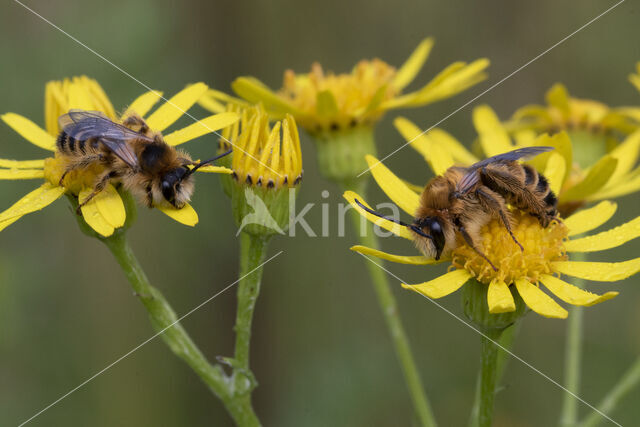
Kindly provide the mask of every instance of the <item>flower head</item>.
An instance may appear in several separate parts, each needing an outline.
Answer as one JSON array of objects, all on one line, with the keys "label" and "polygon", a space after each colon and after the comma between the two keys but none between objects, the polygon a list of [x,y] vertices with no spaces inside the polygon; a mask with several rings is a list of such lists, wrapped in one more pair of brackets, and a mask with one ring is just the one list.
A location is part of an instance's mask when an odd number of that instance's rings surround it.
[{"label": "flower head", "polygon": [[[556,147],[553,152],[541,155],[531,162],[539,171],[555,177],[553,189],[559,200],[559,210],[565,217],[586,203],[622,196],[640,190],[640,167],[635,166],[640,155],[640,131],[635,131],[626,137],[612,149],[586,166],[581,165],[584,161],[584,153],[588,150],[583,141],[573,139],[565,129],[550,136],[546,133],[539,134],[529,129],[510,132],[489,106],[483,105],[473,109],[473,123],[478,134],[478,143],[485,156],[489,157],[524,146],[539,145]],[[423,134],[421,129],[406,119],[398,118],[394,123],[397,129],[426,160],[436,174],[440,174],[454,163],[468,167],[479,159],[447,132],[437,128]]]},{"label": "flower head", "polygon": [[[371,126],[388,110],[397,108],[422,106],[456,95],[486,78],[484,71],[489,64],[487,59],[479,59],[469,64],[462,62],[452,64],[438,74],[434,79],[417,91],[402,95],[403,89],[413,81],[427,59],[433,45],[433,39],[429,38],[422,41],[405,63],[397,70],[392,66],[379,59],[360,61],[351,72],[338,74],[325,71],[319,63],[313,63],[310,73],[298,74],[291,70],[285,71],[282,89],[274,92],[254,77],[240,77],[233,82],[232,87],[238,95],[251,103],[261,102],[272,116],[280,118],[287,114],[294,116],[297,122],[311,134],[338,131],[364,125]],[[208,95],[211,100],[219,99],[221,93],[211,90]]]},{"label": "flower head", "polygon": [[[487,286],[487,304],[490,313],[507,313],[516,311],[515,291],[527,306],[537,313],[546,317],[567,318],[568,312],[542,290],[542,285],[557,298],[569,304],[588,306],[613,298],[618,292],[608,292],[602,295],[597,295],[578,288],[562,280],[559,276],[563,274],[594,281],[614,281],[621,280],[640,271],[640,258],[613,263],[571,261],[569,254],[577,252],[591,252],[613,248],[640,236],[640,217],[616,228],[587,237],[577,238],[573,237],[592,230],[603,224],[615,213],[616,205],[606,200],[593,207],[580,211],[560,222],[553,222],[546,228],[527,214],[513,210],[513,232],[525,250],[520,250],[501,222],[493,219],[481,229],[482,248],[497,268],[493,269],[490,264],[462,239],[456,235],[456,246],[447,257],[437,261],[421,255],[415,256],[393,255],[371,248],[356,245],[353,250],[403,264],[426,265],[447,261],[451,263],[450,271],[436,279],[416,285],[402,285],[430,298],[441,298],[454,292],[473,279],[467,286]],[[367,159],[376,182],[392,201],[411,216],[418,210],[420,195],[370,155]],[[368,207],[358,193],[346,192],[345,197],[358,212],[374,223],[398,236],[414,241],[415,233],[402,226],[372,214],[356,203],[356,199]],[[557,187],[557,175],[549,175],[551,187]]]},{"label": "flower head", "polygon": [[269,235],[283,232],[289,221],[289,205],[291,194],[295,196],[295,192],[302,181],[303,171],[299,136],[294,118],[288,114],[282,121],[276,122],[271,128],[269,118],[261,105],[245,108],[241,113],[240,123],[233,127],[227,135],[229,139],[221,144],[230,143],[233,149],[231,163],[233,183],[230,187],[234,216],[241,230],[252,234]]},{"label": "flower head", "polygon": [[[0,179],[44,179],[44,183],[0,214],[0,231],[26,214],[42,209],[66,193],[82,201],[93,191],[98,175],[104,172],[104,166],[94,163],[85,168],[72,171],[62,178],[68,166],[67,160],[56,151],[56,138],[59,132],[58,118],[72,109],[99,111],[112,120],[118,122],[134,114],[144,117],[162,97],[162,93],[155,91],[148,92],[135,99],[123,114],[118,116],[105,93],[95,80],[83,76],[47,83],[45,91],[45,130],[27,118],[14,113],[7,113],[1,116],[2,120],[29,142],[54,154],[46,159],[25,161],[0,159]],[[109,184],[80,209],[86,223],[102,236],[108,236],[125,224],[126,214],[125,206],[119,193],[113,185]],[[201,82],[186,88],[157,109],[145,119],[151,131],[162,132],[180,118],[184,112],[194,104],[208,88]],[[191,125],[164,136],[164,141],[170,145],[175,146],[229,125],[238,119],[236,114],[229,113],[211,116]],[[188,225],[197,224],[197,215],[188,203],[183,209],[159,208],[163,212],[178,221]],[[231,173],[229,169],[205,165],[197,170],[204,172]]]}]

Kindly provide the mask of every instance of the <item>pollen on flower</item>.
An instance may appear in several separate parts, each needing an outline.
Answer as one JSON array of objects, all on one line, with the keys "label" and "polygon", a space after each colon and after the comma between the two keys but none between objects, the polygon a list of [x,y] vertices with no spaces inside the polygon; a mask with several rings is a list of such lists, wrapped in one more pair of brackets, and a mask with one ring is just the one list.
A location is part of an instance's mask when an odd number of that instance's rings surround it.
[{"label": "pollen on flower", "polygon": [[466,270],[482,283],[489,284],[493,279],[498,279],[508,284],[514,283],[516,279],[526,278],[530,283],[537,283],[543,274],[553,274],[552,262],[567,260],[564,242],[568,234],[567,227],[562,223],[554,221],[546,228],[542,227],[537,219],[526,213],[517,210],[513,214],[512,229],[514,234],[523,247],[523,252],[516,244],[501,221],[493,220],[483,227],[481,231],[481,249],[496,267],[496,271],[479,255],[468,244],[462,244],[452,252],[452,263],[455,268]]},{"label": "pollen on flower", "polygon": [[[331,72],[325,73],[319,63],[314,63],[309,74],[298,75],[290,69],[285,72],[283,85],[280,94],[297,108],[307,114],[310,120],[300,119],[302,125],[306,128],[317,131],[326,130],[335,131],[344,128],[352,127],[358,124],[357,120],[375,97],[380,96],[380,101],[391,99],[397,94],[397,89],[390,84],[396,74],[396,69],[379,59],[360,61],[354,68],[351,73],[337,74]],[[380,116],[382,111],[366,116],[366,120],[374,120]]]},{"label": "pollen on flower", "polygon": [[56,153],[55,157],[45,159],[44,174],[45,179],[55,186],[59,186],[60,184],[73,194],[77,195],[85,188],[92,188],[95,182],[96,178],[103,170],[101,166],[93,164],[86,168],[78,168],[66,174],[61,184],[60,180],[68,167],[68,160]]}]

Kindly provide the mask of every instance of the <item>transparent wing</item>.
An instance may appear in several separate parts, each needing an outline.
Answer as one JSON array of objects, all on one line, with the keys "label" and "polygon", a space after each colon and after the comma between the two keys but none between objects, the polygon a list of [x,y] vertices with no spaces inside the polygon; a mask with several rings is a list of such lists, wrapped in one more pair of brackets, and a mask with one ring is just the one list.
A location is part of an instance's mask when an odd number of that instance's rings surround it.
[{"label": "transparent wing", "polygon": [[471,190],[472,187],[476,185],[479,180],[479,175],[478,170],[485,166],[494,163],[509,163],[521,159],[534,157],[542,153],[550,151],[554,149],[554,147],[546,146],[537,146],[533,147],[527,147],[518,149],[491,157],[478,162],[467,168],[464,177],[457,183],[457,191],[464,194]]},{"label": "transparent wing", "polygon": [[60,117],[58,121],[61,129],[69,136],[77,140],[81,140],[96,139],[104,145],[131,167],[137,167],[138,163],[137,157],[127,142],[133,139],[142,139],[152,143],[153,140],[145,135],[134,131],[114,122],[98,111],[70,110],[68,113]]}]

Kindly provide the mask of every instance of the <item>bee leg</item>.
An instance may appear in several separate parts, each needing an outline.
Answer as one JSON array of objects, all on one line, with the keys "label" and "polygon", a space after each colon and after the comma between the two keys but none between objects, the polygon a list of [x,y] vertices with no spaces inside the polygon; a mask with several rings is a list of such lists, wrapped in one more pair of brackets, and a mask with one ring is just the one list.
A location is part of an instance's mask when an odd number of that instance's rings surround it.
[{"label": "bee leg", "polygon": [[79,215],[81,214],[81,208],[85,205],[104,189],[110,180],[119,176],[118,171],[111,171],[102,175],[97,183],[94,187],[93,191],[81,202],[79,204],[75,212]]},{"label": "bee leg", "polygon": [[476,247],[471,237],[463,226],[459,225],[458,227],[458,231],[460,232],[464,239],[467,244],[479,255],[486,260],[493,269],[493,270],[497,272],[498,270],[493,263],[489,260],[487,256]]},{"label": "bee leg", "polygon": [[134,113],[129,116],[123,121],[123,125],[128,128],[137,132],[145,134],[150,130],[143,118],[138,115]]},{"label": "bee leg", "polygon": [[497,200],[489,194],[481,189],[477,189],[476,192],[477,197],[487,204],[490,208],[498,213],[502,221],[513,240],[520,248],[524,253],[524,248],[517,239],[513,233],[509,219],[502,204]]},{"label": "bee leg", "polygon": [[147,185],[146,190],[146,203],[148,208],[152,208],[153,206],[153,198],[152,187],[151,185]]}]

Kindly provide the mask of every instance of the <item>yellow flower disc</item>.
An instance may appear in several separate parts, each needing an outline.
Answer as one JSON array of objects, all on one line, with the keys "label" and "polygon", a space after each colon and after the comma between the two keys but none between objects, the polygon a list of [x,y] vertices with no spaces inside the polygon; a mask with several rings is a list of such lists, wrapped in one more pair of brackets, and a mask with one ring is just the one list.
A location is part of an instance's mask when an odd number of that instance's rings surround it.
[{"label": "yellow flower disc", "polygon": [[512,230],[517,239],[524,248],[523,252],[514,241],[501,221],[493,220],[482,228],[480,242],[476,242],[477,246],[491,261],[497,267],[497,272],[478,254],[468,244],[462,244],[452,252],[452,264],[459,269],[466,269],[479,281],[486,284],[496,281],[512,284],[519,279],[525,278],[532,283],[537,283],[543,274],[553,274],[552,262],[566,260],[566,252],[564,248],[564,241],[567,237],[568,231],[566,225],[554,221],[547,228],[543,228],[537,219],[526,213],[515,211],[512,216]]}]

